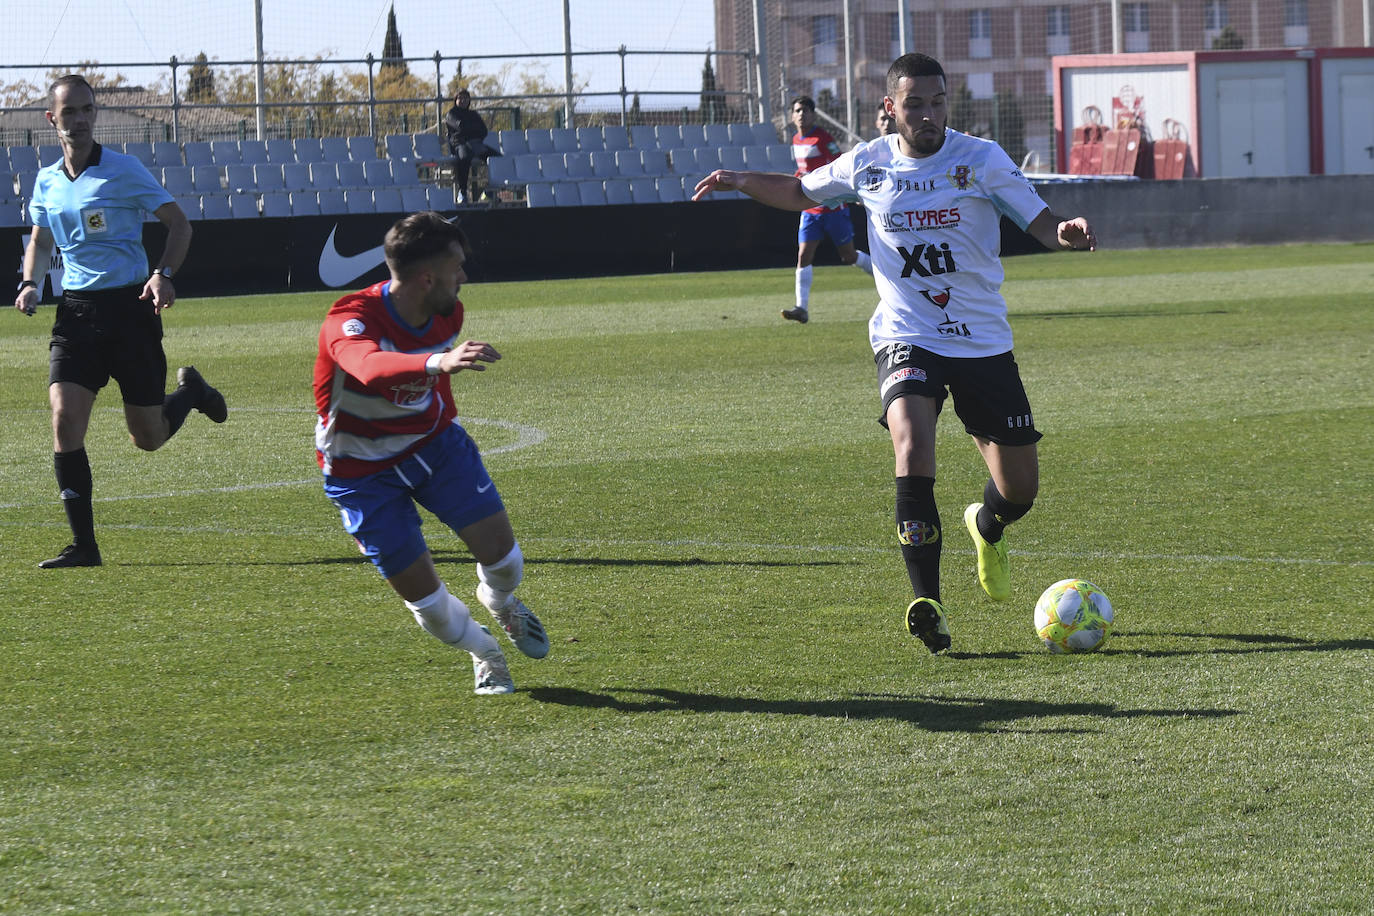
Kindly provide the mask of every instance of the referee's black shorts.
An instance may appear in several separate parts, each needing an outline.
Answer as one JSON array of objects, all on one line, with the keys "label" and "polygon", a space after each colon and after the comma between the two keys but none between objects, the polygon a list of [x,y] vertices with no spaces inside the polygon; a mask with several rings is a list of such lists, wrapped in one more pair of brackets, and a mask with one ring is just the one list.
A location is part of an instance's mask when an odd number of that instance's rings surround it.
[{"label": "referee's black shorts", "polygon": [[50,365],[49,384],[60,382],[75,383],[98,393],[113,377],[119,385],[124,403],[136,406],[160,406],[164,400],[167,366],[162,344],[162,322],[151,301],[139,299],[141,285],[94,291],[65,291],[59,304],[50,342]]},{"label": "referee's black shorts", "polygon": [[934,398],[940,410],[948,393],[953,396],[955,411],[969,434],[1002,445],[1014,446],[1035,444],[1043,435],[1035,429],[1030,405],[1012,351],[988,357],[959,358],[943,356],[909,344],[888,344],[875,354],[882,410],[879,422],[886,426],[887,409],[896,398],[910,394]]}]

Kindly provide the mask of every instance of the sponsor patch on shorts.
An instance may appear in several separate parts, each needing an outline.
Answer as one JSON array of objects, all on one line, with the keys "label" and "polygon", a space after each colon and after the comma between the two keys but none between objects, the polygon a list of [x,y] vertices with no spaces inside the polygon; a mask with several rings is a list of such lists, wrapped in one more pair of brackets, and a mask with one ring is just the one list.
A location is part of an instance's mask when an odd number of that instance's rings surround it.
[{"label": "sponsor patch on shorts", "polygon": [[925,370],[918,367],[905,367],[888,375],[880,387],[880,395],[884,395],[895,385],[908,380],[913,380],[923,382],[927,380],[927,376]]}]

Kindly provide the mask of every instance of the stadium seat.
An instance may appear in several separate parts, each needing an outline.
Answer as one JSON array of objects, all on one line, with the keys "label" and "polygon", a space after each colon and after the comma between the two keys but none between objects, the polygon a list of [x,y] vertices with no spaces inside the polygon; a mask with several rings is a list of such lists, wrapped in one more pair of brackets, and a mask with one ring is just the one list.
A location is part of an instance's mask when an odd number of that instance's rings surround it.
[{"label": "stadium seat", "polygon": [[386,158],[396,161],[410,160],[414,157],[413,140],[410,134],[394,134],[385,136],[384,143]]},{"label": "stadium seat", "polygon": [[276,191],[285,189],[283,173],[283,167],[279,164],[261,163],[252,166],[254,178],[254,187],[260,191]]},{"label": "stadium seat", "polygon": [[426,191],[428,209],[439,211],[453,210],[456,204],[453,191],[450,186],[428,185]]},{"label": "stadium seat", "polygon": [[38,159],[42,166],[52,165],[62,159],[63,153],[61,146],[58,144],[40,144],[37,148]]},{"label": "stadium seat", "polygon": [[13,171],[10,164],[9,149],[7,146],[0,146],[0,171],[10,172]]},{"label": "stadium seat", "polygon": [[[729,145],[718,148],[720,168],[738,171],[746,169],[746,162],[743,148]],[[700,156],[697,160],[700,164]]]},{"label": "stadium seat", "polygon": [[667,176],[655,180],[660,202],[670,203],[688,200],[691,195],[691,189],[687,188],[684,178],[677,176]]},{"label": "stadium seat", "polygon": [[373,191],[369,189],[352,188],[344,191],[344,196],[346,211],[351,214],[366,214],[376,212],[374,202]]},{"label": "stadium seat", "polygon": [[408,212],[417,212],[429,209],[428,195],[425,188],[417,184],[400,188],[403,211]]},{"label": "stadium seat", "polygon": [[746,146],[756,144],[752,124],[739,122],[732,122],[725,125],[730,144],[736,146]]},{"label": "stadium seat", "polygon": [[151,169],[155,164],[153,152],[153,147],[151,142],[130,142],[125,145],[125,153],[133,156],[146,166]]},{"label": "stadium seat", "polygon": [[15,146],[9,148],[10,170],[16,173],[23,172],[36,172],[42,167],[40,163],[37,149],[30,146]]},{"label": "stadium seat", "polygon": [[555,153],[548,153],[539,155],[540,171],[544,181],[561,181],[569,177],[564,159],[565,154]]},{"label": "stadium seat", "polygon": [[191,194],[176,196],[175,201],[182,210],[189,220],[197,220],[202,219],[201,200],[199,195]]},{"label": "stadium seat", "polygon": [[448,159],[449,157],[444,149],[443,144],[438,134],[430,132],[413,135],[413,147],[416,158],[425,161],[435,161]]},{"label": "stadium seat", "polygon": [[255,218],[259,217],[258,200],[255,194],[249,193],[232,193],[229,198],[229,210],[232,218]]},{"label": "stadium seat", "polygon": [[281,138],[273,138],[266,141],[266,148],[269,161],[275,163],[283,165],[296,162],[295,151],[294,147],[289,139]]},{"label": "stadium seat", "polygon": [[163,141],[154,141],[153,146],[154,164],[160,167],[180,166],[184,164],[179,145],[174,141],[165,140]]},{"label": "stadium seat", "polygon": [[232,218],[230,206],[227,196],[221,194],[203,194],[201,198],[201,210],[203,218],[217,220]]},{"label": "stadium seat", "polygon": [[698,147],[710,145],[719,147],[720,143],[708,143],[704,127],[699,124],[683,124],[680,129],[682,134],[682,146]]},{"label": "stadium seat", "polygon": [[658,125],[654,127],[655,145],[651,146],[647,144],[635,144],[643,148],[657,148],[663,150],[673,150],[682,148],[684,144],[680,125],[670,125]]},{"label": "stadium seat", "polygon": [[565,172],[569,179],[591,179],[594,175],[589,152],[569,152],[564,155]]},{"label": "stadium seat", "polygon": [[[308,165],[310,177],[310,186],[317,190],[326,190],[340,187],[337,165],[332,162],[317,161]],[[322,200],[322,211],[325,202]]]},{"label": "stadium seat", "polygon": [[580,204],[584,206],[601,206],[607,203],[606,193],[602,182],[590,180],[578,182],[577,187]]},{"label": "stadium seat", "polygon": [[593,175],[604,180],[618,176],[618,167],[616,163],[617,152],[608,151],[597,151],[590,154],[590,162]]},{"label": "stadium seat", "polygon": [[303,138],[295,138],[292,143],[296,161],[302,163],[314,163],[323,161],[324,157],[319,138]]},{"label": "stadium seat", "polygon": [[15,176],[6,168],[0,171],[0,205],[18,201],[18,196],[14,186],[15,180]]},{"label": "stadium seat", "polygon": [[651,125],[631,125],[628,130],[630,142],[633,147],[641,149],[661,148],[656,133],[656,128]]},{"label": "stadium seat", "polygon": [[553,152],[552,132],[548,129],[532,129],[525,132],[529,153],[540,153]]},{"label": "stadium seat", "polygon": [[547,183],[539,182],[527,186],[527,204],[529,208],[550,207],[555,205],[554,185]]},{"label": "stadium seat", "polygon": [[239,146],[240,161],[244,164],[253,165],[269,162],[265,141],[253,139],[240,141]]},{"label": "stadium seat", "polygon": [[219,168],[213,165],[200,165],[192,167],[192,178],[194,190],[203,194],[220,191],[222,187],[221,177]]},{"label": "stadium seat", "polygon": [[515,183],[515,166],[513,158],[506,156],[488,159],[488,185],[492,187],[505,187]]},{"label": "stadium seat", "polygon": [[373,159],[362,162],[366,184],[374,188],[394,186],[395,182],[392,163],[388,160]]},{"label": "stadium seat", "polygon": [[408,160],[391,160],[391,165],[394,185],[406,186],[419,184],[421,180],[418,171],[417,160],[412,159]]},{"label": "stadium seat", "polygon": [[634,203],[659,203],[659,194],[655,179],[650,177],[631,178],[630,183],[631,196]]},{"label": "stadium seat", "polygon": [[373,190],[374,209],[377,213],[388,214],[395,214],[405,212],[403,206],[401,192],[393,187],[381,187]]},{"label": "stadium seat", "polygon": [[[161,181],[165,189],[175,197],[190,196],[194,191],[191,167],[179,165],[163,168]],[[199,214],[199,202],[196,209]]]},{"label": "stadium seat", "polygon": [[644,174],[644,166],[641,155],[645,150],[620,150],[614,153],[618,175],[625,177],[639,176]]},{"label": "stadium seat", "polygon": [[569,128],[556,128],[551,130],[551,139],[553,146],[553,152],[560,153],[574,152],[578,151],[578,139],[576,130]]},{"label": "stadium seat", "polygon": [[186,165],[191,166],[213,165],[214,161],[210,143],[206,141],[193,141],[183,145],[183,158]]},{"label": "stadium seat", "polygon": [[15,228],[27,225],[26,217],[17,204],[13,202],[0,203],[0,228]]},{"label": "stadium seat", "polygon": [[292,215],[290,197],[286,192],[277,190],[264,193],[261,197],[261,216],[266,217],[287,217]]},{"label": "stadium seat", "polygon": [[312,187],[310,173],[310,164],[291,162],[282,166],[284,187],[290,191],[307,189]]},{"label": "stadium seat", "polygon": [[15,182],[18,187],[18,194],[21,200],[26,201],[31,198],[36,179],[37,171],[24,171],[15,173]]},{"label": "stadium seat", "polygon": [[556,206],[580,206],[581,200],[576,184],[568,182],[558,182],[553,185]]},{"label": "stadium seat", "polygon": [[768,122],[759,122],[752,125],[754,136],[754,144],[773,145],[779,143],[779,138],[778,131],[772,123]]},{"label": "stadium seat", "polygon": [[724,167],[722,162],[721,151],[715,148],[703,146],[695,149],[694,158],[696,167],[693,173],[699,178],[704,176],[717,169]]},{"label": "stadium seat", "polygon": [[734,142],[731,137],[728,126],[724,124],[706,124],[704,128],[706,145],[718,147],[728,147]]},{"label": "stadium seat", "polygon": [[641,150],[640,154],[644,175],[657,176],[669,174],[671,170],[668,152],[660,150]]},{"label": "stadium seat", "polygon": [[317,192],[300,190],[290,192],[290,203],[292,216],[302,216],[321,215]]},{"label": "stadium seat", "polygon": [[218,166],[223,167],[233,164],[242,163],[241,152],[237,141],[211,141],[211,161]]},{"label": "stadium seat", "polygon": [[323,161],[338,163],[351,161],[348,145],[348,139],[344,137],[332,136],[321,139],[321,151]]},{"label": "stadium seat", "polygon": [[540,170],[540,156],[536,154],[524,154],[513,158],[514,171],[517,183],[539,182],[543,180]]},{"label": "stadium seat", "polygon": [[612,151],[630,148],[630,140],[629,133],[626,127],[615,125],[602,128],[602,145],[604,149]]},{"label": "stadium seat", "polygon": [[518,130],[502,130],[497,133],[497,143],[504,156],[508,158],[529,152],[528,143],[524,131]]},{"label": "stadium seat", "polygon": [[256,178],[253,166],[240,164],[225,166],[225,186],[229,191],[257,190]]},{"label": "stadium seat", "polygon": [[362,188],[368,185],[364,163],[347,161],[336,162],[336,167],[339,186],[345,188]]},{"label": "stadium seat", "polygon": [[347,138],[347,143],[350,160],[357,162],[365,162],[377,159],[377,147],[374,139],[369,136],[356,136]]},{"label": "stadium seat", "polygon": [[580,127],[575,129],[578,149],[585,153],[605,149],[605,139],[601,127]]},{"label": "stadium seat", "polygon": [[604,185],[606,203],[613,205],[633,204],[629,179],[616,178],[605,180]]},{"label": "stadium seat", "polygon": [[797,168],[791,146],[783,144],[776,143],[768,147],[769,169],[773,171],[782,172],[788,174],[794,174]]},{"label": "stadium seat", "polygon": [[331,188],[318,191],[320,210],[321,215],[335,215],[347,213],[347,208],[343,191],[337,188]]}]

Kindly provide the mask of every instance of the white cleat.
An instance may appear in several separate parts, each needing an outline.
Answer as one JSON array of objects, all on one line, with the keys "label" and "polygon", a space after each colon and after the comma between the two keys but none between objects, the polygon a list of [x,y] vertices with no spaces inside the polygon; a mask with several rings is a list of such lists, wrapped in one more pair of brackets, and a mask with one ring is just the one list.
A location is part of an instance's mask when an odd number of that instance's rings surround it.
[{"label": "white cleat", "polygon": [[490,592],[485,585],[479,585],[477,592],[478,599],[498,622],[519,651],[532,659],[541,659],[547,656],[550,650],[549,639],[539,619],[515,596],[511,595],[503,606],[493,607],[490,601]]},{"label": "white cleat", "polygon": [[499,654],[483,659],[473,655],[474,693],[478,695],[498,695],[514,693],[515,689],[509,669],[503,655]]}]

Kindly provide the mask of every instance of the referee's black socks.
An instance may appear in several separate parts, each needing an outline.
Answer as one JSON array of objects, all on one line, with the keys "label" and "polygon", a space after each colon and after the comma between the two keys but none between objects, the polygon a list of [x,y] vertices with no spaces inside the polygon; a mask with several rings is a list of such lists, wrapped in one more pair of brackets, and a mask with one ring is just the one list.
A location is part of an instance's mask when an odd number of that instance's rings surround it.
[{"label": "referee's black socks", "polygon": [[92,498],[92,474],[86,450],[82,449],[54,454],[54,469],[61,499],[73,536],[73,544],[83,548],[96,548],[93,519]]}]

